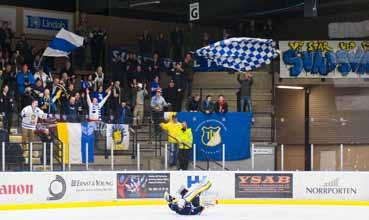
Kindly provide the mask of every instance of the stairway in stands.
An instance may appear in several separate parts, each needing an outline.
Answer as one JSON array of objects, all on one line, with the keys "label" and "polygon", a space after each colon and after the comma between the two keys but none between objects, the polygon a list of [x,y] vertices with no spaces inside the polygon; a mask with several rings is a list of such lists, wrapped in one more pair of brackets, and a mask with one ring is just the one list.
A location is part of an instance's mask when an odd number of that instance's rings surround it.
[{"label": "stairway in stands", "polygon": [[[272,137],[272,122],[273,118],[272,116],[273,112],[272,97],[272,76],[266,69],[262,69],[259,71],[253,73],[254,81],[252,88],[252,95],[254,118],[254,124],[251,130],[251,142],[273,142]],[[236,94],[239,88],[239,84],[237,80],[237,73],[231,74],[224,72],[200,72],[195,74],[193,86],[193,95],[201,94],[204,99],[208,94],[212,95],[214,100],[221,94],[224,96],[228,103],[229,107],[229,111],[237,111],[237,98]]]}]

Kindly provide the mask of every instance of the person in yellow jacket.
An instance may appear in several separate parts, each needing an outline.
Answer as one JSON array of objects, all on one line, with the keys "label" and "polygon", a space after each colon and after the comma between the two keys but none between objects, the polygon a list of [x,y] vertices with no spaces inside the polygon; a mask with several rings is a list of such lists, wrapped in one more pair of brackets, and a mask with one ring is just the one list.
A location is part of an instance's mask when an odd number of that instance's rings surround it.
[{"label": "person in yellow jacket", "polygon": [[177,136],[177,137],[179,144],[179,151],[178,155],[179,165],[179,170],[186,170],[188,169],[188,165],[190,158],[191,151],[193,142],[193,136],[191,128],[188,128],[186,122],[182,122],[182,127]]},{"label": "person in yellow jacket", "polygon": [[175,113],[170,113],[168,121],[165,123],[161,123],[160,125],[162,129],[168,133],[169,151],[169,156],[168,160],[169,166],[174,166],[177,164],[178,152],[178,143],[177,136],[182,127],[181,123],[179,122],[178,121]]}]

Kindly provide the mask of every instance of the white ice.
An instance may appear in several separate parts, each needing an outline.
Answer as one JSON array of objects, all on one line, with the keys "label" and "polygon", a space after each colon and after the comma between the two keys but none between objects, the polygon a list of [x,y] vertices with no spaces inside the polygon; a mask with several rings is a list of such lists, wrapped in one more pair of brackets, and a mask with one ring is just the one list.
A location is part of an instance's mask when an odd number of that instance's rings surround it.
[{"label": "white ice", "polygon": [[170,211],[168,207],[164,206],[132,206],[110,207],[88,208],[58,209],[31,210],[13,211],[0,211],[0,220],[187,220],[191,219],[212,220],[301,220],[305,219],[312,220],[328,220],[369,219],[369,207],[345,206],[298,206],[254,205],[218,205],[205,210],[201,215],[193,216],[180,216]]}]

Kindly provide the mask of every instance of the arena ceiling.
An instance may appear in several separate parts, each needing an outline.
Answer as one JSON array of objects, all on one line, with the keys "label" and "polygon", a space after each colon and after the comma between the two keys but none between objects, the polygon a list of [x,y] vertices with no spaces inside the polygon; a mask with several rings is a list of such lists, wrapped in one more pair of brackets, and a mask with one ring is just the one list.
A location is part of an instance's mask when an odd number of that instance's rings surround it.
[{"label": "arena ceiling", "polygon": [[[70,0],[56,1],[34,0],[1,0],[0,4],[5,4],[47,9],[69,11],[75,11],[77,7],[83,12],[116,16],[148,19],[181,22],[188,22],[188,4],[192,2],[200,2],[200,10],[201,22],[218,24],[219,23],[236,22],[256,18],[277,18],[279,19],[304,16],[304,3],[311,0]],[[362,12],[366,14],[369,9],[368,0],[316,0],[319,16],[332,17],[347,14],[358,13]]]}]

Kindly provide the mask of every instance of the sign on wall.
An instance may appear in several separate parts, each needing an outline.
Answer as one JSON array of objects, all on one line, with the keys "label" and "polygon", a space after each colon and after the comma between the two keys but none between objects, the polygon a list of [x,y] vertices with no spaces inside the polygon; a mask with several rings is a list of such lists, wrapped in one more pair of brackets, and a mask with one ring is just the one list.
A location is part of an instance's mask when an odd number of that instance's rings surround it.
[{"label": "sign on wall", "polygon": [[293,174],[269,173],[236,173],[235,178],[235,197],[238,198],[293,198]]},{"label": "sign on wall", "polygon": [[279,45],[282,55],[280,62],[280,77],[283,78],[369,78],[369,41],[281,41]]},{"label": "sign on wall", "polygon": [[114,150],[128,150],[129,146],[129,125],[127,124],[106,124],[106,143],[107,149],[111,149],[113,147]]},{"label": "sign on wall", "polygon": [[367,183],[369,175],[357,172],[347,173],[342,174],[341,172],[295,172],[294,175],[294,199],[303,199],[326,200],[354,200],[369,201],[369,189]]},{"label": "sign on wall", "polygon": [[200,18],[199,2],[194,2],[196,3],[190,3],[189,6],[189,20],[192,21],[199,20]]},{"label": "sign on wall", "polygon": [[181,186],[185,186],[186,188],[190,188],[195,186],[208,180],[212,181],[212,186],[206,193],[206,194],[219,199],[223,199],[234,198],[234,172],[217,172],[195,171],[182,171],[178,172],[172,173],[171,178],[171,194],[176,195],[178,190]]},{"label": "sign on wall", "polygon": [[31,172],[29,173],[4,173],[0,174],[0,204],[33,203],[58,202],[96,201],[109,200],[114,200],[116,193],[116,187],[115,174],[107,172],[87,172],[82,175],[78,172],[68,172],[40,173]]},{"label": "sign on wall", "polygon": [[73,28],[74,22],[73,14],[69,13],[54,12],[50,12],[38,10],[28,9],[24,9],[23,14],[23,27],[24,33],[28,34],[45,35],[54,35],[62,28],[73,32]]},{"label": "sign on wall", "polygon": [[0,6],[0,24],[1,26],[4,21],[7,22],[12,31],[15,32],[16,30],[16,8],[13,8]]},{"label": "sign on wall", "polygon": [[170,192],[170,173],[117,173],[117,199],[130,199],[137,198],[135,199],[144,198],[163,198],[165,192]]},{"label": "sign on wall", "polygon": [[[131,51],[130,50],[124,47],[114,47],[110,49],[109,57],[113,70],[115,70],[120,73],[122,66],[122,64],[126,62],[127,58],[127,54]],[[205,59],[204,57],[196,56],[198,55],[194,54],[194,65],[193,70],[196,72],[201,72],[222,71],[226,71],[225,67],[219,66],[214,62],[215,61]],[[168,71],[174,67],[176,62],[169,58],[161,58],[160,61],[160,68],[166,71]],[[148,61],[152,61],[152,57],[146,55],[146,56],[142,54],[137,54],[137,59],[142,63],[144,63]]]}]

